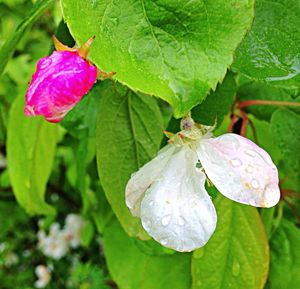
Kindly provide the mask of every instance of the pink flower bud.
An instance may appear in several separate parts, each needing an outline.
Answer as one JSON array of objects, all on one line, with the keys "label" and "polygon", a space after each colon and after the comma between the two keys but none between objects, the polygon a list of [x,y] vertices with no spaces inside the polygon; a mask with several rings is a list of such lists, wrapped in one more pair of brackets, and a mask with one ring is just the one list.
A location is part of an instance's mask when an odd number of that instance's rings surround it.
[{"label": "pink flower bud", "polygon": [[[61,43],[60,51],[54,51],[49,57],[45,57],[39,60],[36,72],[34,73],[26,94],[26,105],[24,110],[25,116],[31,116],[42,115],[48,122],[58,122],[62,120],[67,113],[69,111],[79,102],[84,95],[88,93],[96,81],[97,77],[97,68],[82,56],[80,49],[76,50],[65,47]],[[57,45],[57,39],[53,42]],[[62,47],[67,49],[62,51]],[[85,52],[87,54],[88,50],[87,48]]]}]

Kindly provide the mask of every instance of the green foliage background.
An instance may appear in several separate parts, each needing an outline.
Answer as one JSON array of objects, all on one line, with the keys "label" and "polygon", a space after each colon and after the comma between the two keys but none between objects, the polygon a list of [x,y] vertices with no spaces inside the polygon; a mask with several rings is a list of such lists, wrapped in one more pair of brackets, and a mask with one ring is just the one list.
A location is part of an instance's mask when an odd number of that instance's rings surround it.
[{"label": "green foliage background", "polygon": [[[34,268],[39,264],[50,264],[53,268],[51,281],[46,288],[119,289],[241,289],[300,289],[300,128],[300,108],[292,105],[300,102],[300,1],[206,0],[182,1],[168,0],[112,0],[63,0],[59,2],[52,0],[27,1],[21,0],[0,0],[0,246],[0,282],[0,289],[34,288]],[[233,114],[241,115],[238,109],[232,110],[234,103],[253,100],[280,101],[286,105],[254,105],[243,109],[256,130],[256,135],[248,125],[246,135],[269,152],[278,167],[281,181],[282,199],[276,207],[268,209],[258,209],[235,203],[222,197],[214,188],[208,188],[216,207],[218,215],[217,229],[207,245],[191,253],[179,253],[161,246],[150,238],[143,229],[138,218],[132,217],[124,202],[124,189],[131,174],[152,158],[166,142],[163,133],[164,128],[175,133],[178,129],[178,119],[191,110],[194,119],[203,124],[212,125],[217,117],[216,135],[225,133]],[[100,70],[117,72],[113,80],[98,81],[94,87],[60,124],[49,124],[41,118],[26,118],[23,114],[26,89],[38,59],[49,54],[53,49],[50,35],[54,33],[66,45],[81,44],[93,35],[97,37],[91,48],[90,59]],[[61,222],[68,213],[81,214],[86,223],[81,238],[81,247],[57,262],[46,257],[37,249],[38,220],[43,219],[46,229],[54,221]],[[12,252],[18,256],[17,264],[7,265],[7,258]],[[232,129],[239,134],[241,118]]]}]

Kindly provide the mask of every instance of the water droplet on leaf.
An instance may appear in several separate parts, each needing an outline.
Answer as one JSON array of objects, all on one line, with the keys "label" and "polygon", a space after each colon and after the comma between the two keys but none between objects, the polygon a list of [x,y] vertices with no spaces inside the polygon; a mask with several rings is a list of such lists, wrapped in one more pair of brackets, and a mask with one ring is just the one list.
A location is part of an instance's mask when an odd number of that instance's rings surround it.
[{"label": "water droplet on leaf", "polygon": [[238,261],[236,260],[234,260],[232,268],[232,272],[233,276],[237,277],[240,273],[240,265]]}]

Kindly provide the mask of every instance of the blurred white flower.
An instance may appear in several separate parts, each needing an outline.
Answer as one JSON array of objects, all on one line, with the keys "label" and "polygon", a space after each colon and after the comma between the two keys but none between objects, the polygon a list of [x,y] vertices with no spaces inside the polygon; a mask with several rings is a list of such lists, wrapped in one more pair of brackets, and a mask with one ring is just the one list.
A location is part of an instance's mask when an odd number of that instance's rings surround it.
[{"label": "blurred white flower", "polygon": [[4,243],[0,243],[0,253],[4,252],[4,251],[6,247],[6,243],[2,242]]},{"label": "blurred white flower", "polygon": [[54,259],[58,260],[65,256],[68,251],[68,243],[64,231],[60,230],[60,225],[57,223],[53,223],[50,228],[50,231],[48,237],[43,230],[38,232],[39,247],[43,253],[45,255]]},{"label": "blurred white flower", "polygon": [[73,214],[69,214],[66,218],[65,223],[64,230],[63,230],[67,241],[68,241],[71,248],[77,248],[80,244],[80,234],[82,230],[84,223],[84,222],[80,215]]},{"label": "blurred white flower", "polygon": [[46,287],[46,286],[49,282],[51,278],[51,273],[49,268],[44,265],[38,265],[35,269],[35,273],[38,279],[35,283],[35,287],[38,288],[42,288]]},{"label": "blurred white flower", "polygon": [[6,267],[10,267],[18,263],[19,262],[19,258],[17,254],[11,251],[9,251],[5,253],[4,258],[4,264]]}]

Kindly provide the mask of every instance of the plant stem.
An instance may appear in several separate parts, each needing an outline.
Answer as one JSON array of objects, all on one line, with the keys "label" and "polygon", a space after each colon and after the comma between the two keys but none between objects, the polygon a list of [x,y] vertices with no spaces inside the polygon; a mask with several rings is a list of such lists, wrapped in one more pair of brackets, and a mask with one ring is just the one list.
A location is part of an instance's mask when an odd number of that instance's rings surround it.
[{"label": "plant stem", "polygon": [[253,105],[263,105],[280,106],[289,106],[300,107],[300,103],[284,101],[278,101],[260,100],[250,100],[248,101],[243,101],[238,103],[238,108],[242,108],[247,107]]}]

